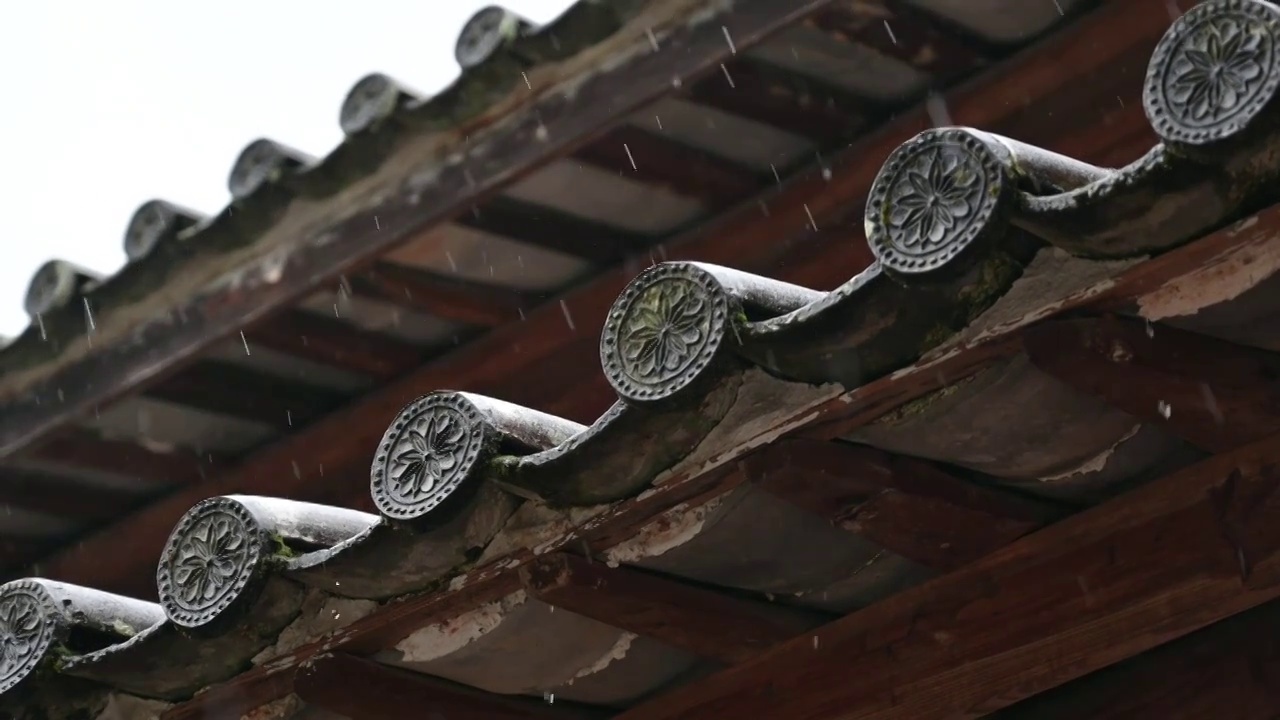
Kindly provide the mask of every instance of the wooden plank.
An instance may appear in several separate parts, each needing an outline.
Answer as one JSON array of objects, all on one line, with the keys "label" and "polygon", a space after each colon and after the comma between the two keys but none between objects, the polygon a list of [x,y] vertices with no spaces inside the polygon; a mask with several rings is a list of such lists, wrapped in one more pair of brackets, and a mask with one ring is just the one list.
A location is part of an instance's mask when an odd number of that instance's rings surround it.
[{"label": "wooden plank", "polygon": [[343,654],[334,654],[318,658],[296,672],[293,685],[296,693],[306,704],[355,720],[401,720],[405,718],[438,718],[450,720],[594,720],[606,717],[604,711],[576,706],[572,703],[495,695],[421,674],[381,665],[372,661]]},{"label": "wooden plank", "polygon": [[543,556],[521,569],[522,580],[531,594],[546,603],[707,658],[733,665],[756,656],[762,651],[794,636],[804,627],[800,624],[784,622],[756,604],[631,568],[615,568],[574,555],[558,553]]},{"label": "wooden plank", "polygon": [[147,499],[146,494],[125,492],[117,489],[91,486],[47,474],[19,468],[0,467],[0,513],[8,506],[72,520],[78,523],[88,523],[102,521],[127,514]]},{"label": "wooden plank", "polygon": [[933,76],[935,85],[945,84],[972,71],[988,61],[979,50],[984,44],[978,37],[959,37],[949,27],[928,13],[907,3],[889,0],[881,3],[837,3],[815,14],[810,22],[842,41],[863,45]]},{"label": "wooden plank", "polygon": [[956,478],[930,463],[850,443],[789,438],[777,442],[745,458],[741,464],[747,477],[765,490],[839,526],[864,537],[890,551],[936,570],[950,570],[963,566],[1065,515],[1063,509]]},{"label": "wooden plank", "polygon": [[1215,718],[1226,720],[1274,720],[1280,716],[1280,603],[1272,602],[1149,651],[1134,658],[1032,698],[991,716],[990,720],[1200,720]]},{"label": "wooden plank", "polygon": [[870,102],[857,98],[814,79],[802,77],[751,59],[741,58],[725,65],[722,73],[709,75],[690,89],[689,98],[694,102],[769,125],[807,139],[822,147],[829,147],[852,138],[867,126],[876,109]]},{"label": "wooden plank", "polygon": [[1139,320],[1111,317],[1100,319],[1078,319],[1049,322],[1029,330],[1022,338],[1027,354],[1036,366],[1070,386],[1105,400],[1108,404],[1157,426],[1205,450],[1219,453],[1280,431],[1280,355],[1161,325],[1145,324]]},{"label": "wooden plank", "polygon": [[23,454],[23,458],[56,468],[79,469],[99,471],[159,486],[176,485],[205,478],[221,467],[225,461],[208,453],[198,454],[182,448],[153,449],[133,443],[102,438],[90,431],[79,428],[69,428],[59,432]]},{"label": "wooden plank", "polygon": [[384,381],[397,377],[420,364],[424,356],[423,350],[388,335],[363,330],[348,323],[304,311],[291,309],[285,311],[246,331],[246,338],[251,345],[260,345],[292,356]]},{"label": "wooden plank", "polygon": [[656,239],[632,232],[504,196],[496,196],[458,216],[458,223],[471,228],[582,259],[598,265],[612,264],[628,253],[647,245]]},{"label": "wooden plank", "polygon": [[749,169],[696,147],[684,144],[632,125],[623,125],[613,129],[603,137],[579,150],[574,157],[628,178],[652,185],[662,186],[678,194],[698,199],[710,208],[723,208],[751,196],[761,188],[762,181]]},{"label": "wooden plank", "polygon": [[221,361],[201,360],[162,380],[146,390],[147,396],[206,411],[261,423],[285,430],[299,427],[339,405],[346,399],[341,393],[306,383],[274,377]]},{"label": "wooden plank", "polygon": [[[594,341],[612,302],[646,261],[621,266],[530,312],[523,323],[505,326],[373,392],[316,423],[249,456],[239,466],[202,485],[177,493],[49,560],[48,566],[54,577],[107,589],[126,578],[151,576],[153,561],[173,524],[192,504],[209,496],[237,490],[255,478],[264,494],[292,497],[323,484],[322,466],[330,478],[366,464],[388,421],[410,397],[448,386],[484,392],[519,375],[527,366],[552,358],[570,368],[594,367],[598,360]],[[817,262],[805,263],[792,270],[782,257],[821,234],[810,230],[812,217],[822,228],[858,209],[879,167],[875,162],[928,125],[927,114],[919,107],[831,159],[830,174],[815,168],[792,179],[782,190],[759,197],[769,211],[765,217],[758,202],[750,202],[664,245],[667,259],[690,259],[774,274],[793,283],[806,284],[813,278],[849,277],[862,267]],[[1155,41],[1169,22],[1161,0],[1106,4],[1087,19],[1023,56],[1017,65],[1003,67],[949,97],[956,122],[982,127],[1049,97],[1114,54],[1114,47]],[[934,367],[902,380],[877,383],[852,406],[846,400],[823,408],[813,421],[850,422],[850,412],[882,413],[925,392],[944,375]],[[1006,349],[990,343],[948,359],[954,372],[971,371]],[[609,390],[601,372],[580,376],[581,395],[593,403]],[[111,546],[124,561],[109,573],[96,561],[92,547]],[[735,6],[734,22],[745,22],[773,5],[766,1],[740,16],[743,5]],[[562,407],[555,411],[573,418],[576,414]],[[717,29],[716,43],[724,44],[723,30]],[[520,403],[519,393],[502,397]],[[1011,97],[1010,86],[1019,88],[1017,98]],[[1187,268],[1167,267],[1174,274]]]},{"label": "wooden plank", "polygon": [[535,303],[535,298],[509,287],[478,283],[381,260],[368,271],[349,278],[349,284],[354,294],[387,302],[417,313],[482,327],[491,327],[519,320]]},{"label": "wooden plank", "polygon": [[976,718],[1280,596],[1280,436],[1273,437],[1217,456],[1029,536],[969,566],[842,619],[745,663],[622,713],[617,720],[657,720],[739,716],[808,720]]}]

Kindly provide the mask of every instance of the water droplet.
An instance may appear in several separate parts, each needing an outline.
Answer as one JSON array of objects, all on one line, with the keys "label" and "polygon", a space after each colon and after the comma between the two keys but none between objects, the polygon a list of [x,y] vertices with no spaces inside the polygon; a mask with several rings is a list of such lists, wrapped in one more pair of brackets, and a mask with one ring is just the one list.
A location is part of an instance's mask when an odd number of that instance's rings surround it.
[{"label": "water droplet", "polygon": [[1170,418],[1172,410],[1171,405],[1164,400],[1158,402],[1157,409],[1161,416],[1166,419]]},{"label": "water droplet", "polygon": [[736,48],[727,26],[722,26],[722,31],[730,50],[732,54],[736,55]]},{"label": "water droplet", "polygon": [[628,144],[624,143],[623,146],[625,152],[633,170],[638,170],[636,163],[632,154],[629,148]]},{"label": "water droplet", "polygon": [[720,66],[726,79],[728,83],[731,88],[736,89],[736,86],[730,73],[727,67],[724,63],[721,63]]},{"label": "water droplet", "polygon": [[886,31],[891,41],[895,45],[899,44],[897,39],[890,26],[888,20],[884,20],[884,26]]}]

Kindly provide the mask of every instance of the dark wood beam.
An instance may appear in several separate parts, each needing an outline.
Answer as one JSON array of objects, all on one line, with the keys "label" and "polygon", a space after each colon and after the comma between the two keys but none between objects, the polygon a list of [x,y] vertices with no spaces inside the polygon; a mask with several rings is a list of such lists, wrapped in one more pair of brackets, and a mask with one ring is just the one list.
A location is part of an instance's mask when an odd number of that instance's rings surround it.
[{"label": "dark wood beam", "polygon": [[619,714],[617,720],[661,720],[745,716],[794,720],[913,719],[978,717],[1261,604],[1280,595],[1280,436],[1219,455],[1029,536],[958,571],[916,587],[785,644],[753,660]]},{"label": "dark wood beam", "polygon": [[57,468],[98,471],[159,486],[170,486],[203,479],[224,466],[223,460],[208,453],[200,454],[181,448],[159,450],[128,442],[102,438],[91,431],[79,428],[69,428],[59,432],[23,454],[20,458]]},{"label": "dark wood beam", "polygon": [[518,320],[535,304],[535,298],[508,287],[483,284],[383,261],[377,263],[369,270],[349,279],[351,289],[355,295],[381,300],[418,313],[481,327],[491,327]]},{"label": "dark wood beam", "polygon": [[0,467],[0,513],[6,508],[17,508],[68,519],[80,523],[93,523],[124,515],[146,501],[147,495],[84,484],[30,470],[6,467]]},{"label": "dark wood beam", "polygon": [[[162,500],[50,560],[50,576],[108,590],[132,577],[143,583],[153,574],[153,562],[174,523],[191,505],[207,497],[241,488],[253,478],[264,493],[290,498],[323,484],[321,465],[329,478],[366,464],[387,423],[409,398],[435,388],[460,387],[480,392],[519,376],[524,368],[552,357],[566,367],[597,367],[599,346],[581,339],[595,337],[613,301],[644,263],[625,263],[528,314],[526,321],[499,328],[342,408],[308,428],[261,449],[232,470]],[[924,108],[916,108],[832,158],[829,176],[816,167],[759,198],[770,211],[766,217],[753,201],[664,244],[667,257],[728,265],[813,287],[829,287],[865,268],[865,250],[853,250],[854,242],[834,244],[827,260],[792,266],[783,261],[793,238],[812,238],[811,217],[823,228],[839,222],[860,206],[879,168],[867,158],[882,158],[930,124]],[[948,96],[954,122],[985,128],[1027,105],[1034,107],[1131,46],[1145,46],[1150,51],[1169,22],[1163,0],[1108,3],[1084,20],[1024,54],[1017,63],[1001,67]],[[769,0],[736,5],[731,30],[736,43],[740,24],[763,13],[776,14],[783,7]],[[610,390],[600,371],[581,376],[576,391],[593,403]],[[95,547],[110,547],[124,560],[108,572],[98,563]],[[903,401],[901,387],[879,385],[888,409]],[[912,382],[923,387],[937,375],[924,372]],[[850,406],[839,402],[829,412],[849,414]],[[1084,124],[1091,116],[1085,106],[1075,117]],[[715,42],[724,45],[723,30],[715,26]],[[1161,265],[1169,273],[1187,272],[1187,268]],[[523,402],[518,392],[501,396],[512,402]],[[166,342],[176,342],[184,333],[166,335]],[[556,412],[571,417],[576,415],[560,407]],[[203,337],[185,336],[198,345]]]},{"label": "dark wood beam", "polygon": [[839,526],[864,537],[890,551],[936,570],[951,570],[967,564],[998,549],[1066,514],[1060,508],[960,479],[923,460],[892,455],[870,447],[841,442],[786,438],[742,460],[741,465],[749,480],[765,490]]},{"label": "dark wood beam", "polygon": [[363,330],[348,323],[300,310],[290,308],[245,331],[248,342],[296,357],[384,381],[397,377],[420,364],[424,357],[424,352],[415,346],[387,335]]},{"label": "dark wood beam", "polygon": [[575,157],[643,183],[665,187],[676,193],[698,199],[710,208],[726,207],[753,195],[764,183],[754,172],[727,159],[631,125],[622,125],[611,130],[605,136],[578,151]]},{"label": "dark wood beam", "polygon": [[531,594],[546,603],[707,658],[733,665],[756,656],[762,651],[794,636],[805,627],[801,623],[782,620],[783,615],[770,613],[768,607],[631,568],[614,568],[573,555],[559,553],[543,556],[521,569],[522,580]]},{"label": "dark wood beam", "polygon": [[381,665],[372,661],[343,654],[335,654],[318,658],[296,672],[293,689],[305,703],[354,720],[401,720],[405,718],[440,718],[450,720],[603,720],[605,712],[560,701],[548,701],[496,695],[421,674]]},{"label": "dark wood beam", "polygon": [[630,252],[647,245],[655,239],[548,208],[535,205],[506,196],[497,196],[469,209],[456,219],[459,224],[478,230],[569,255],[600,265],[612,264]]},{"label": "dark wood beam", "polygon": [[963,37],[935,16],[906,3],[888,0],[882,3],[863,4],[837,3],[816,13],[810,20],[818,28],[845,42],[863,45],[933,76],[935,85],[944,85],[977,69],[988,61],[980,49],[984,44],[976,37]]},{"label": "dark wood beam", "polygon": [[295,429],[341,404],[345,399],[342,394],[326,388],[270,376],[220,361],[201,360],[148,388],[145,395],[202,410],[270,425],[283,430]]},{"label": "dark wood beam", "polygon": [[1098,397],[1117,408],[1153,424],[1211,453],[1228,450],[1280,431],[1280,355],[1162,325],[1151,325],[1135,319],[1111,317],[1053,321],[1028,329],[1022,341],[1033,364],[1072,387]]},{"label": "dark wood beam", "polygon": [[1045,693],[992,715],[989,720],[1203,720],[1210,718],[1229,720],[1274,720],[1280,716],[1280,603],[1271,602]]},{"label": "dark wood beam", "polygon": [[881,111],[873,104],[816,80],[785,71],[756,60],[741,58],[725,65],[722,72],[708,75],[689,90],[689,99],[712,108],[757,121],[808,139],[821,147],[831,147],[854,138]]}]

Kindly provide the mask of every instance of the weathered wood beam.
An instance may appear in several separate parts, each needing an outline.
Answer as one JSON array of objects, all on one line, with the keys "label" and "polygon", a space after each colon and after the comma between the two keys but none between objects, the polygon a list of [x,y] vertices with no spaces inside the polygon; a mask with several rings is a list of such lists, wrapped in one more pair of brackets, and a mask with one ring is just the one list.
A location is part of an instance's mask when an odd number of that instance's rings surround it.
[{"label": "weathered wood beam", "polygon": [[975,37],[959,37],[935,17],[920,9],[906,3],[887,0],[886,2],[865,4],[837,3],[815,14],[810,20],[814,25],[842,41],[863,45],[934,76],[935,84],[946,84],[986,63],[987,59],[975,46],[981,47],[981,41]]},{"label": "weathered wood beam", "polygon": [[146,494],[125,492],[120,490],[75,483],[67,480],[24,469],[0,467],[0,513],[10,507],[33,511],[82,523],[100,521],[123,515],[134,509],[147,499]]},{"label": "weathered wood beam", "polygon": [[1053,321],[1028,329],[1022,341],[1033,364],[1072,387],[1098,397],[1117,408],[1153,424],[1205,450],[1215,452],[1228,450],[1280,431],[1280,355],[1183,330],[1127,318],[1111,317]]},{"label": "weathered wood beam", "polygon": [[873,104],[813,79],[807,78],[746,58],[741,58],[725,65],[722,72],[707,76],[691,88],[687,96],[693,101],[725,112],[754,120],[807,139],[822,147],[829,147],[853,138],[870,123],[871,117],[878,113]]},{"label": "weathered wood beam", "polygon": [[245,331],[247,340],[252,345],[259,344],[270,349],[296,357],[380,380],[387,380],[397,377],[420,364],[425,354],[421,349],[390,336],[363,330],[348,323],[304,311],[291,309],[284,311]]},{"label": "weathered wood beam", "polygon": [[355,295],[381,300],[412,311],[440,318],[482,327],[491,327],[518,320],[536,303],[533,297],[509,287],[483,284],[383,261],[366,272],[349,278],[350,287]]},{"label": "weathered wood beam", "polygon": [[162,380],[146,390],[147,396],[206,411],[262,423],[286,430],[299,427],[341,404],[345,398],[342,394],[326,388],[270,376],[220,361],[201,360]]},{"label": "weathered wood beam", "polygon": [[[262,492],[290,498],[323,484],[321,466],[329,477],[342,477],[341,471],[366,465],[386,423],[410,397],[441,387],[465,387],[482,393],[519,375],[525,367],[553,358],[565,367],[595,367],[599,349],[594,340],[609,308],[640,266],[623,265],[530,312],[524,322],[499,328],[344,407],[309,427],[253,454],[233,470],[160,501],[52,559],[47,565],[52,577],[110,590],[132,576],[144,581],[153,572],[153,561],[174,523],[196,501],[245,486],[249,479],[271,478]],[[829,176],[816,167],[788,182],[783,189],[761,197],[770,213],[763,217],[758,204],[749,202],[705,225],[664,244],[668,260],[686,259],[728,265],[750,272],[776,273],[783,280],[813,287],[827,287],[860,271],[866,250],[853,250],[854,243],[832,244],[834,258],[843,246],[853,260],[804,263],[795,267],[780,261],[796,238],[813,240],[810,218],[817,220],[820,231],[861,204],[879,166],[866,158],[882,158],[929,125],[926,111],[917,107],[832,159]],[[1078,24],[948,97],[955,123],[985,128],[1027,105],[1034,107],[1135,44],[1150,51],[1170,22],[1162,0],[1137,0],[1106,4]],[[904,401],[901,387],[925,387],[940,375],[928,373],[894,386],[876,385],[887,410]],[[735,6],[733,36],[746,20],[783,11],[773,0]],[[610,390],[601,372],[579,377],[575,392],[593,403]],[[122,561],[107,571],[92,548],[110,546]],[[498,396],[513,402],[523,402],[519,387]],[[847,415],[850,406],[842,401],[829,410]],[[792,18],[817,5],[802,5],[787,15]],[[557,407],[555,413],[578,418],[571,409]],[[723,31],[716,27],[714,42],[724,46]],[[1087,122],[1087,108],[1077,115],[1078,122]],[[525,392],[536,391],[535,383],[523,383]],[[1163,266],[1170,273],[1187,269]]]},{"label": "weathered wood beam", "polygon": [[873,448],[843,442],[787,438],[745,458],[740,464],[749,479],[763,489],[845,529],[858,534],[895,553],[936,570],[952,570],[980,558],[1045,525],[1066,513],[1051,505],[964,481],[923,460],[893,455]]},{"label": "weathered wood beam", "polygon": [[521,577],[529,593],[546,603],[707,658],[735,664],[759,655],[762,651],[794,636],[805,626],[779,613],[770,613],[771,608],[634,569],[615,568],[574,555],[558,553],[543,556],[521,569]]},{"label": "weathered wood beam", "polygon": [[576,257],[598,265],[611,264],[638,248],[644,247],[655,239],[548,208],[535,205],[506,196],[496,196],[460,214],[457,219],[458,223],[468,227]]},{"label": "weathered wood beam", "polygon": [[617,720],[664,720],[746,715],[797,720],[975,718],[1139,653],[1280,596],[1280,435],[1272,437],[1209,459],[1027,537],[956,572],[914,588],[811,633],[751,661],[627,711]]},{"label": "weathered wood beam", "polygon": [[722,208],[742,200],[759,191],[764,183],[749,169],[696,147],[676,142],[655,133],[630,125],[622,125],[610,131],[603,137],[579,150],[574,157],[629,178],[651,185],[663,186],[676,193],[700,200],[710,208]]},{"label": "weathered wood beam", "polygon": [[401,720],[405,718],[440,718],[450,720],[597,720],[606,717],[606,712],[559,701],[548,701],[496,695],[421,674],[386,666],[347,654],[335,654],[318,658],[296,672],[294,690],[305,703],[354,720]]},{"label": "weathered wood beam", "polygon": [[1200,720],[1215,718],[1234,720],[1274,720],[1280,716],[1280,603],[1272,602],[1213,625],[1125,661],[1029,699],[991,716],[990,720]]},{"label": "weathered wood beam", "polygon": [[156,449],[129,442],[103,438],[90,431],[78,428],[68,428],[57,433],[23,455],[24,459],[55,467],[103,472],[160,486],[168,486],[203,479],[222,467],[224,461],[208,453],[198,454],[182,448]]}]

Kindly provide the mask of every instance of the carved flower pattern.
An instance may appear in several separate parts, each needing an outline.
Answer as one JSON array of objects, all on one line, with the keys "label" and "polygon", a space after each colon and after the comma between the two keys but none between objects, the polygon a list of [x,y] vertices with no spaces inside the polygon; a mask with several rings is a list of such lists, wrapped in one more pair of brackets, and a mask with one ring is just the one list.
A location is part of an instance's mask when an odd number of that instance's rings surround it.
[{"label": "carved flower pattern", "polygon": [[903,170],[899,180],[899,191],[893,199],[889,217],[889,224],[900,231],[900,243],[904,249],[922,251],[942,245],[950,232],[973,215],[981,198],[982,185],[965,152],[957,148],[939,147],[927,150],[916,156]]},{"label": "carved flower pattern", "polygon": [[399,441],[400,450],[394,457],[391,475],[394,486],[400,495],[407,498],[420,499],[428,494],[456,467],[461,463],[466,450],[466,430],[463,419],[451,410],[437,410],[411,423]]},{"label": "carved flower pattern", "polygon": [[177,560],[173,572],[176,596],[188,606],[199,607],[215,599],[230,586],[246,561],[247,540],[242,524],[233,516],[223,513],[215,513],[199,519],[187,534],[180,539],[177,551]]},{"label": "carved flower pattern", "polygon": [[1265,59],[1264,34],[1235,19],[1223,18],[1208,22],[1196,32],[1192,33],[1174,53],[1167,91],[1170,101],[1186,120],[1201,122],[1212,121],[1232,114],[1247,102],[1265,80]]},{"label": "carved flower pattern", "polygon": [[707,302],[694,284],[684,280],[668,280],[656,284],[645,290],[636,300],[626,320],[621,340],[622,354],[634,379],[649,382],[656,382],[670,379],[689,365],[707,339],[704,315]]},{"label": "carved flower pattern", "polygon": [[30,654],[41,638],[42,619],[35,602],[27,595],[15,595],[0,602],[0,676],[7,676],[16,671]]}]

